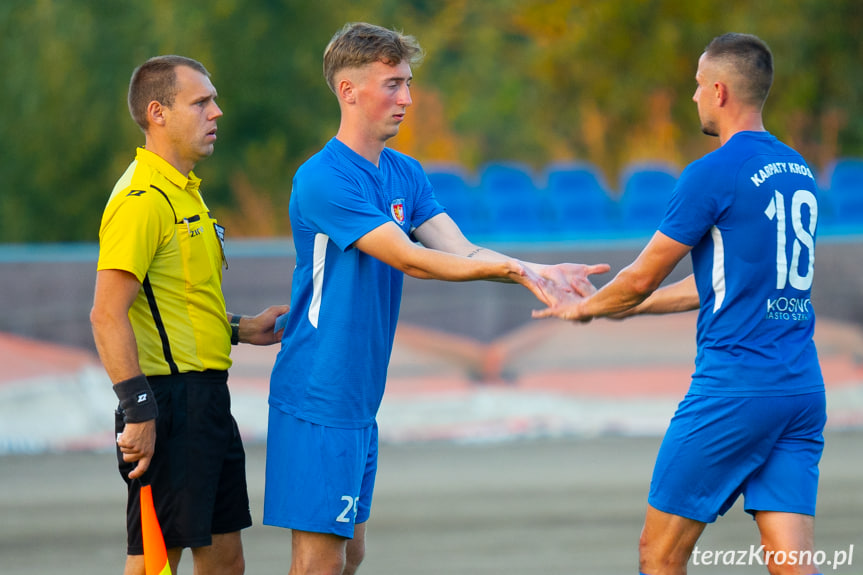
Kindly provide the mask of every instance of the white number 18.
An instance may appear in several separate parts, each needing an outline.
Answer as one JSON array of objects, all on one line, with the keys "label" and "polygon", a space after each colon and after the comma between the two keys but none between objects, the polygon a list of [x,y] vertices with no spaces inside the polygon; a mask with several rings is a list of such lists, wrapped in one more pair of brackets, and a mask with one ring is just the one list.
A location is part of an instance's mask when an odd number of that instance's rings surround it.
[{"label": "white number 18", "polygon": [[[782,193],[776,190],[765,211],[765,215],[771,220],[776,220],[777,228],[777,276],[776,289],[784,289],[787,283],[799,290],[806,290],[810,288],[813,280],[814,254],[814,236],[817,222],[818,208],[815,196],[809,190],[798,190],[792,195],[791,208],[791,221],[795,237],[792,249],[792,265],[788,265],[786,253],[786,221],[785,200]],[[808,266],[805,275],[799,275],[799,264],[801,252],[804,247],[807,251]],[[808,206],[810,214],[808,229],[804,228],[802,214],[802,209],[804,205]]]}]

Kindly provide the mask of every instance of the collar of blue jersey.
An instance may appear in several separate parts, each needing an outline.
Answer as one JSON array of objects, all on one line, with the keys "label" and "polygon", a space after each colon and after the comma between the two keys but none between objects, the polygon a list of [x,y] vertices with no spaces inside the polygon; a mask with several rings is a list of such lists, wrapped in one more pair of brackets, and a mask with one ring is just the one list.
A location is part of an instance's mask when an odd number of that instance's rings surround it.
[{"label": "collar of blue jersey", "polygon": [[331,140],[331,145],[340,153],[356,166],[366,172],[380,182],[382,175],[381,167],[383,164],[387,148],[382,149],[378,167],[373,163],[351,148],[346,144],[334,136]]}]

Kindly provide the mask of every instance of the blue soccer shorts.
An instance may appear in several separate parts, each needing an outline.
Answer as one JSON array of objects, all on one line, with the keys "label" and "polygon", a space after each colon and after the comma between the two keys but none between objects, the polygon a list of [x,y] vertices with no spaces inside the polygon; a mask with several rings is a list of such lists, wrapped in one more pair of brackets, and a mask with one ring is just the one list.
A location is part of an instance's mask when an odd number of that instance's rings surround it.
[{"label": "blue soccer shorts", "polygon": [[348,538],[353,538],[355,524],[364,523],[369,517],[377,468],[378,432],[376,422],[364,428],[346,429],[323,426],[299,419],[270,406],[267,445],[265,494],[263,524],[310,532],[329,533]]},{"label": "blue soccer shorts", "polygon": [[688,394],[679,405],[661,445],[651,481],[648,503],[658,510],[707,523],[713,522],[730,508],[742,493],[744,499],[744,509],[753,515],[758,511],[774,511],[815,515],[819,473],[818,466],[824,446],[823,431],[826,420],[825,394],[819,393],[774,397],[711,397]]}]

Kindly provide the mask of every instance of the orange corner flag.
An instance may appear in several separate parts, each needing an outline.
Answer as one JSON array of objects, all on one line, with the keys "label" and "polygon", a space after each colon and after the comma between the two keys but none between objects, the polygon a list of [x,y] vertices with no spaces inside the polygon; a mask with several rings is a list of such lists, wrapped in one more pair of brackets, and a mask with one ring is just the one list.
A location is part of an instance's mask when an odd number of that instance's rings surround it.
[{"label": "orange corner flag", "polygon": [[140,507],[142,526],[142,532],[146,575],[171,575],[170,565],[168,561],[167,552],[163,536],[154,507],[151,485],[143,485],[140,490]]}]

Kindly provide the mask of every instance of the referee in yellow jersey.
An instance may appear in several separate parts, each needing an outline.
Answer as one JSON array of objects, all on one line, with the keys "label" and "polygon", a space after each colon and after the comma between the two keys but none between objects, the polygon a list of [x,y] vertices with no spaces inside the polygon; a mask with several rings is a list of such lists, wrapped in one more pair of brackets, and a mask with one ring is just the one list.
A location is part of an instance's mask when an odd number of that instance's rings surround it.
[{"label": "referee in yellow jersey", "polygon": [[172,570],[176,572],[183,547],[191,547],[196,573],[235,575],[245,571],[240,530],[251,525],[243,446],[231,412],[227,382],[231,344],[243,342],[267,346],[280,341],[281,334],[274,333],[275,319],[288,311],[288,306],[272,306],[252,318],[227,313],[221,286],[224,251],[224,230],[211,215],[199,191],[200,181],[192,171],[197,162],[213,153],[221,110],[215,101],[217,94],[206,69],[197,61],[179,56],[162,56],[150,59],[133,72],[127,100],[132,117],[145,133],[145,145],[114,187],[101,221],[99,261],[91,320],[97,350],[120,401],[116,413],[117,449],[120,472],[128,485],[126,575],[145,574],[138,493],[142,484],[151,484],[157,513],[162,528]]}]

